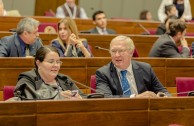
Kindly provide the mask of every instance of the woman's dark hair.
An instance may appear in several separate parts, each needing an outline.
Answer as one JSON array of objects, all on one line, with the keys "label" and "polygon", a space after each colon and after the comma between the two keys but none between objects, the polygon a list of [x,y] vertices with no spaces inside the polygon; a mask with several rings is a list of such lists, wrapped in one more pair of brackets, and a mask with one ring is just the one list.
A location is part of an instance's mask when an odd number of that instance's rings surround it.
[{"label": "woman's dark hair", "polygon": [[43,62],[46,56],[49,52],[55,52],[60,56],[58,51],[55,47],[51,46],[42,46],[42,47],[38,49],[35,56],[33,57],[35,57],[34,62],[36,68],[38,68],[37,64],[36,63],[37,60],[40,60],[38,61]]},{"label": "woman's dark hair", "polygon": [[150,11],[146,10],[143,10],[140,14],[140,18],[139,16],[140,20],[147,20],[147,13]]},{"label": "woman's dark hair", "polygon": [[166,33],[173,37],[174,36],[179,32],[183,33],[183,32],[186,28],[186,23],[183,21],[179,19],[178,19],[171,21],[169,24],[169,33]]},{"label": "woman's dark hair", "polygon": [[174,6],[175,8],[175,5],[173,4],[169,4],[171,5],[166,5],[165,8],[165,14],[168,15],[168,11],[169,13]]}]

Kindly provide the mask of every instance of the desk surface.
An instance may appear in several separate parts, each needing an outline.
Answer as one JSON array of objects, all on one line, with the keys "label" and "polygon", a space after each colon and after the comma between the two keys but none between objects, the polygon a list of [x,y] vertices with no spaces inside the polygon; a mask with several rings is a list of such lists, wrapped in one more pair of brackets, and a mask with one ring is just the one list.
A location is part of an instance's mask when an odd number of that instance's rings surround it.
[{"label": "desk surface", "polygon": [[190,126],[194,125],[193,117],[194,115],[194,107],[193,105],[194,101],[194,97],[172,97],[170,98],[159,98],[147,99],[129,98],[95,99],[76,100],[70,101],[71,100],[57,101],[34,101],[12,102],[0,102],[0,125],[12,126],[14,124],[21,126],[26,126],[26,123],[31,126],[51,126],[56,125],[75,126],[89,126],[87,125],[94,126],[129,126],[167,126],[173,123],[177,123],[181,124],[185,126]]}]

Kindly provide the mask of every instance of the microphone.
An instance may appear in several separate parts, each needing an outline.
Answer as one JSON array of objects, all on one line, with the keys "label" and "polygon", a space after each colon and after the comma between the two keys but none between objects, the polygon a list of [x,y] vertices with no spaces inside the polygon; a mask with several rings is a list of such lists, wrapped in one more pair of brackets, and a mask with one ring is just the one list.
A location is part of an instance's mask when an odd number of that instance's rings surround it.
[{"label": "microphone", "polygon": [[187,91],[185,92],[172,93],[169,94],[173,95],[184,94],[187,94],[187,96],[194,96],[194,91]]},{"label": "microphone", "polygon": [[106,50],[104,51],[109,51],[109,49],[103,48],[99,46],[95,46],[95,49]]},{"label": "microphone", "polygon": [[150,32],[146,29],[148,28],[145,28],[142,24],[138,23],[138,27],[139,26],[146,32],[142,34],[149,35],[150,35]]},{"label": "microphone", "polygon": [[96,91],[96,89],[94,89],[79,82],[72,79],[69,79],[76,84],[78,84],[93,91],[98,92],[96,93],[89,94],[88,93],[87,98],[104,98],[104,94]]},{"label": "microphone", "polygon": [[91,34],[91,32],[89,31],[81,31],[78,33],[85,34]]}]

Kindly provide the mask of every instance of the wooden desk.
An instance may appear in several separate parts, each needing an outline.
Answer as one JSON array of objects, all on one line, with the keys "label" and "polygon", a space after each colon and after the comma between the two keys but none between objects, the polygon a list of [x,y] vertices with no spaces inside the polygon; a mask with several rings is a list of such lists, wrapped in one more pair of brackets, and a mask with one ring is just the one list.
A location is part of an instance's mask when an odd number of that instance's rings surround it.
[{"label": "wooden desk", "polygon": [[180,97],[178,98],[170,98],[150,99],[149,114],[149,118],[150,126],[167,126],[170,124],[179,124],[183,126],[193,126],[194,124],[193,118],[194,114],[194,105],[193,107],[194,102],[194,98],[192,97]]},{"label": "wooden desk", "polygon": [[[97,46],[98,46],[109,49],[110,41],[117,35],[99,35],[83,34],[79,34],[80,38],[85,38],[87,39],[89,46],[90,44],[92,48],[92,52],[95,57],[110,57],[110,55],[108,51],[101,50],[97,49],[94,48]],[[151,50],[152,46],[156,40],[157,40],[159,36],[153,35],[128,35],[134,42],[136,48],[140,57],[148,57],[149,51]],[[40,33],[40,37],[42,40],[44,45],[48,45],[53,39],[57,38],[57,34],[48,34]],[[6,36],[10,35],[13,33],[7,32],[0,32],[0,38]],[[189,47],[194,40],[194,37],[186,37],[186,40],[188,41]]]},{"label": "wooden desk", "polygon": [[[141,21],[134,21],[136,20],[131,21],[117,20],[110,19],[107,21],[108,26],[106,27],[113,29],[119,34],[140,34],[144,32],[146,32],[137,24],[140,24],[144,26],[145,28],[150,29],[155,29],[159,26],[160,22],[152,21],[153,22]],[[4,17],[0,17],[0,25],[1,31],[8,31],[11,29],[16,28],[17,24],[23,17],[16,17],[2,16]],[[92,23],[94,22],[90,19],[74,19],[77,25],[79,31],[85,31],[93,28],[96,26]],[[41,22],[50,23],[57,23],[62,19],[60,18],[52,17],[36,16],[31,17],[34,18],[39,21]]]},{"label": "wooden desk", "polygon": [[70,101],[66,100],[60,101],[34,101],[12,102],[0,102],[0,126],[13,126],[13,124],[17,126],[26,126],[26,124],[30,126],[52,126],[56,125],[75,126],[138,126],[167,126],[174,123],[179,124],[186,126],[190,126],[194,125],[193,117],[194,115],[194,97],[173,97],[169,98],[155,98],[151,99],[129,98],[113,98],[105,99],[107,98],[99,99],[94,99],[74,100]]},{"label": "wooden desk", "polygon": [[[108,19],[107,22],[108,26],[106,27],[113,29],[118,33],[116,34],[141,34],[146,31],[142,28],[139,26],[141,25],[146,28],[144,29],[151,30],[156,30],[160,23],[159,21],[150,21],[132,20],[122,20]],[[17,23],[24,17],[16,17],[2,16],[4,17],[0,17],[0,31],[9,31],[9,30],[17,27]],[[75,19],[75,21],[77,25],[79,31],[85,31],[95,27],[92,20],[90,19]],[[32,18],[34,18],[43,23],[43,22],[48,23],[57,23],[62,19],[60,18],[52,17],[36,16],[32,16]],[[187,32],[190,33],[194,33],[194,23],[189,23],[191,22],[187,23]]]},{"label": "wooden desk", "polygon": [[[129,126],[147,126],[149,122],[148,121],[148,99],[135,99],[131,100],[127,99],[120,99],[116,98],[114,99],[102,99],[82,100],[76,101],[78,100],[70,101],[50,101],[24,102],[18,102],[6,103],[0,102],[0,125],[2,126],[6,125],[7,126],[11,126],[19,123],[19,126],[23,126],[27,124],[31,126],[52,126],[56,125],[75,126],[123,126],[127,124]],[[21,107],[29,107],[28,109],[33,108],[25,113],[25,109]],[[21,117],[24,120],[20,120]]]}]

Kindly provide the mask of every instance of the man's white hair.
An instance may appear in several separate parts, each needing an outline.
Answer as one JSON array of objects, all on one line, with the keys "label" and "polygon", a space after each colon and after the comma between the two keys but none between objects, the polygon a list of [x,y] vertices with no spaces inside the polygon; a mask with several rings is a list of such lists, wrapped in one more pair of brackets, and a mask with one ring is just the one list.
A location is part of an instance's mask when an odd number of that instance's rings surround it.
[{"label": "man's white hair", "polygon": [[112,42],[119,41],[123,41],[127,42],[129,50],[134,50],[135,48],[133,40],[129,37],[128,36],[118,35],[120,36],[115,36],[117,37],[113,38],[110,44],[110,46]]}]

